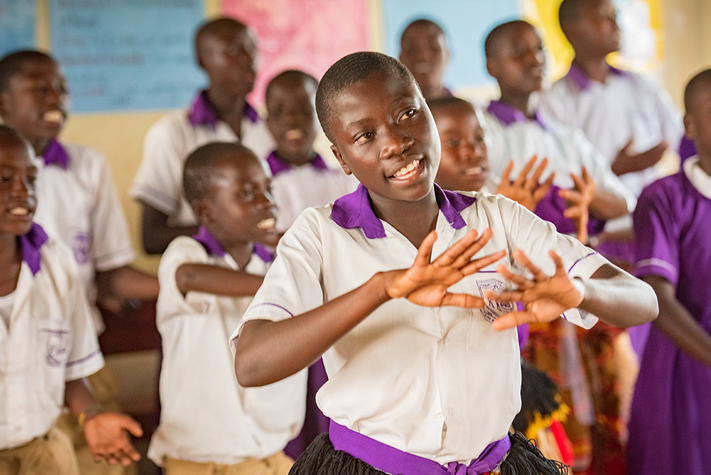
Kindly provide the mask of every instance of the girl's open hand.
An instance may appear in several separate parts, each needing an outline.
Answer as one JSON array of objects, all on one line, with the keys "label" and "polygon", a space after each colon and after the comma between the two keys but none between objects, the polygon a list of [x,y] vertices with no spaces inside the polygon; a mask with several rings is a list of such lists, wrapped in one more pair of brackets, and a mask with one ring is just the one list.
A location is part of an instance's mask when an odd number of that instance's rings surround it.
[{"label": "girl's open hand", "polygon": [[584,244],[587,242],[588,234],[589,210],[589,206],[596,192],[596,186],[594,181],[589,175],[586,168],[583,167],[581,176],[570,173],[575,185],[572,190],[559,190],[560,196],[566,200],[566,209],[564,213],[565,218],[572,219],[577,230],[577,239]]},{"label": "girl's open hand", "polygon": [[468,294],[456,294],[448,292],[448,288],[465,277],[472,274],[506,256],[505,250],[477,259],[471,258],[484,247],[493,234],[491,229],[487,229],[477,240],[477,230],[471,230],[461,239],[444,252],[432,262],[432,250],[437,237],[436,232],[432,231],[421,244],[415,261],[410,269],[389,272],[385,273],[386,281],[385,291],[390,298],[406,298],[416,304],[429,307],[448,306],[456,306],[470,308],[484,308],[484,302],[482,298]]},{"label": "girl's open hand", "polygon": [[554,276],[549,276],[532,263],[521,250],[516,250],[513,257],[525,266],[533,275],[533,279],[529,279],[519,274],[513,273],[503,265],[499,265],[497,271],[508,280],[517,285],[517,289],[498,293],[488,290],[483,293],[486,298],[506,302],[522,302],[525,309],[511,312],[497,319],[493,324],[494,330],[502,330],[533,322],[549,322],[554,320],[567,310],[578,307],[583,300],[583,296],[580,289],[573,283],[566,273],[561,258],[552,250],[548,252],[557,267]]},{"label": "girl's open hand", "polygon": [[126,466],[130,465],[132,461],[138,461],[141,457],[129,440],[127,432],[137,437],[143,436],[143,432],[139,424],[129,416],[111,412],[107,412],[96,415],[84,423],[84,433],[90,450],[95,462],[105,460],[111,465],[119,463]]},{"label": "girl's open hand", "polygon": [[497,190],[497,194],[500,194],[520,204],[525,207],[530,211],[534,211],[536,206],[549,191],[553,183],[555,176],[553,172],[543,184],[539,183],[540,178],[546,168],[548,163],[548,159],[543,159],[534,172],[530,174],[538,157],[534,155],[527,163],[514,181],[510,181],[509,177],[514,165],[513,161],[509,162],[501,178],[501,183]]}]

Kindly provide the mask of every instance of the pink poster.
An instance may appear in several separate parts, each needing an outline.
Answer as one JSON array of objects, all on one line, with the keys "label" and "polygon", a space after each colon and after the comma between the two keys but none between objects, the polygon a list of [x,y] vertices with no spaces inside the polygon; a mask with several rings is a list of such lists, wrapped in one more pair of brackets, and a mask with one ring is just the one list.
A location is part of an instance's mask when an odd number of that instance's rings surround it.
[{"label": "pink poster", "polygon": [[369,49],[367,0],[223,0],[223,13],[241,20],[253,28],[258,37],[259,62],[255,87],[249,99],[254,104],[263,104],[266,83],[274,76],[285,69],[300,69],[320,78],[329,66],[346,54]]}]

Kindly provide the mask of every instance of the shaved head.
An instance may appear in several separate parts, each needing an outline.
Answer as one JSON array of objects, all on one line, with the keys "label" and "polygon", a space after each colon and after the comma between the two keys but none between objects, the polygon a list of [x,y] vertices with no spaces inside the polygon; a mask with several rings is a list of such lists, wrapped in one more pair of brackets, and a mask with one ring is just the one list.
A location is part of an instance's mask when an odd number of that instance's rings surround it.
[{"label": "shaved head", "polygon": [[4,125],[0,125],[0,147],[17,146],[22,147],[27,149],[29,157],[35,157],[34,152],[32,148],[28,142],[24,139],[13,129]]},{"label": "shaved head", "polygon": [[559,8],[558,17],[561,28],[564,24],[580,20],[582,17],[584,11],[596,2],[595,0],[563,0]]},{"label": "shaved head", "polygon": [[510,37],[513,34],[521,28],[535,28],[529,23],[522,20],[514,20],[496,26],[488,35],[485,40],[484,46],[486,58],[489,59],[497,56],[502,46]]},{"label": "shaved head", "polygon": [[215,19],[203,24],[198,30],[195,36],[195,49],[198,61],[201,65],[208,51],[210,40],[223,36],[231,31],[240,29],[247,30],[249,27],[240,21],[233,18],[222,17]]},{"label": "shaved head", "polygon": [[441,26],[435,22],[428,19],[417,19],[409,24],[404,30],[401,36],[401,43],[405,40],[406,36],[410,34],[418,28],[422,28],[426,27],[435,29],[439,34],[446,37],[445,33]]},{"label": "shaved head", "polygon": [[690,80],[685,89],[684,98],[684,104],[687,113],[692,113],[697,100],[702,93],[708,93],[711,89],[711,69],[707,69],[697,74]]}]

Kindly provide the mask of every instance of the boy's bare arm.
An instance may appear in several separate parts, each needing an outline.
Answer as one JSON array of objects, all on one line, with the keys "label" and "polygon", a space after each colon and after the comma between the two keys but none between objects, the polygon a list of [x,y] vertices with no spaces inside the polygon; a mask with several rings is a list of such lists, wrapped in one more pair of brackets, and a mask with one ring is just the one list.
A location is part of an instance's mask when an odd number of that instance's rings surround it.
[{"label": "boy's bare arm", "polygon": [[168,223],[168,215],[160,211],[145,203],[142,203],[142,237],[144,250],[148,254],[162,254],[171,242],[176,238],[180,236],[191,236],[195,234],[199,231],[199,226],[170,226]]},{"label": "boy's bare arm", "polygon": [[514,273],[502,266],[497,269],[499,273],[516,285],[518,289],[500,293],[485,291],[485,297],[508,302],[523,302],[525,309],[504,315],[493,323],[494,329],[501,330],[532,322],[548,322],[557,319],[566,310],[577,308],[589,312],[609,324],[619,327],[627,327],[639,325],[654,320],[659,312],[656,296],[650,286],[610,264],[603,265],[586,281],[568,276],[558,255],[553,251],[548,251],[557,266],[554,276],[548,276],[528,259],[522,251],[516,249],[513,256],[533,274],[533,278],[529,279]]},{"label": "boy's bare arm", "polygon": [[641,278],[653,288],[658,298],[660,307],[659,316],[655,322],[656,326],[674,343],[684,352],[699,362],[711,368],[711,335],[701,327],[688,311],[676,298],[676,288],[662,276],[648,275]]},{"label": "boy's bare arm", "polygon": [[225,296],[239,297],[255,295],[263,281],[263,277],[214,265],[189,263],[180,265],[176,272],[175,277],[178,288],[184,296],[189,291],[196,291]]},{"label": "boy's bare arm", "polygon": [[663,156],[668,146],[667,142],[663,140],[660,143],[648,150],[637,154],[630,153],[630,149],[633,141],[631,139],[626,146],[620,151],[611,166],[612,172],[619,176],[633,172],[641,171],[655,165]]},{"label": "boy's bare arm", "polygon": [[446,290],[454,283],[503,257],[505,250],[476,260],[470,260],[489,240],[492,233],[488,230],[477,240],[477,232],[473,230],[432,262],[431,257],[432,247],[437,237],[434,231],[423,241],[414,264],[408,269],[378,273],[361,286],[313,310],[282,321],[253,320],[246,323],[237,342],[235,360],[235,370],[239,383],[244,386],[261,386],[275,382],[294,374],[312,363],[339,339],[389,299],[404,297],[421,306],[439,306],[452,305],[470,308],[481,308],[485,304],[481,298],[465,294],[451,294]]},{"label": "boy's bare arm", "polygon": [[111,297],[121,299],[133,299],[148,300],[158,298],[159,286],[157,278],[151,275],[130,266],[124,266],[108,271],[96,271],[96,277],[97,289],[100,296],[105,297]]},{"label": "boy's bare arm", "polygon": [[589,211],[591,216],[598,220],[609,220],[623,216],[629,213],[628,207],[627,203],[623,197],[609,190],[605,190],[597,189],[595,192],[589,205]]},{"label": "boy's bare arm", "polygon": [[139,424],[129,416],[111,412],[103,412],[83,379],[72,381],[67,381],[65,388],[65,403],[69,408],[72,414],[79,418],[83,426],[85,437],[93,458],[97,462],[103,459],[112,465],[120,463],[127,467],[132,461],[140,460],[140,455],[129,441],[126,431],[137,437],[143,436],[143,432]]}]

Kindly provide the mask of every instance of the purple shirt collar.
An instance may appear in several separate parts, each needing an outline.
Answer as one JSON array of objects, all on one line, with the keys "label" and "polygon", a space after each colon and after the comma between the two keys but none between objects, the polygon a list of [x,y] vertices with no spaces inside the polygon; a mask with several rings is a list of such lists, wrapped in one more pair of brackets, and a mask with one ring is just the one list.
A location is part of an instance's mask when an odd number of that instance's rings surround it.
[{"label": "purple shirt collar", "polygon": [[[192,126],[207,125],[214,129],[217,125],[218,119],[207,97],[207,90],[202,90],[196,97],[193,102],[190,110],[188,116],[190,122]],[[245,101],[243,117],[247,118],[250,122],[255,123],[259,120],[259,116],[257,112],[249,103]]]},{"label": "purple shirt collar", "polygon": [[40,225],[33,222],[30,230],[26,235],[19,236],[19,240],[23,256],[23,260],[27,263],[34,277],[40,269],[41,257],[40,249],[48,241],[48,235]]},{"label": "purple shirt collar", "polygon": [[[579,89],[584,90],[588,89],[592,85],[593,81],[587,74],[574,63],[571,63],[569,71],[566,77],[568,77]],[[613,74],[618,76],[622,76],[626,75],[626,72],[612,66],[609,66],[609,72]]]},{"label": "purple shirt collar", "polygon": [[[205,227],[201,226],[198,233],[191,237],[202,245],[208,253],[208,254],[223,258],[225,257],[226,253],[217,239]],[[261,259],[264,263],[271,263],[275,257],[274,253],[259,243],[254,243],[254,247],[252,253]]]},{"label": "purple shirt collar", "polygon": [[[273,151],[267,158],[266,160],[270,168],[272,175],[275,176],[282,172],[290,170],[293,166],[287,163],[276,154],[276,151]],[[317,153],[315,157],[310,163],[313,168],[327,170],[328,167],[322,157]]]},{"label": "purple shirt collar", "polygon": [[354,431],[331,420],[329,430],[329,437],[334,449],[343,451],[381,471],[409,475],[420,475],[424,474],[441,475],[475,475],[482,474],[495,470],[511,447],[509,435],[488,445],[477,458],[471,461],[468,466],[457,462],[451,462],[444,466],[430,459],[425,458],[400,450]]},{"label": "purple shirt collar", "polygon": [[490,101],[487,111],[498,119],[507,126],[519,122],[526,122],[530,120],[534,121],[545,130],[547,128],[540,115],[538,109],[535,110],[533,115],[530,119],[522,112],[518,109],[510,105],[498,100]]},{"label": "purple shirt collar", "polygon": [[65,148],[55,139],[51,139],[42,155],[42,157],[46,166],[51,165],[56,165],[65,170],[69,167],[69,157]]},{"label": "purple shirt collar", "polygon": [[[368,239],[374,239],[387,237],[382,221],[377,218],[372,209],[367,188],[360,184],[354,192],[337,199],[334,203],[330,218],[343,228],[348,229],[360,227]],[[460,213],[475,202],[477,198],[442,189],[436,184],[434,184],[436,199],[441,212],[454,229],[461,229],[467,225]]]}]

